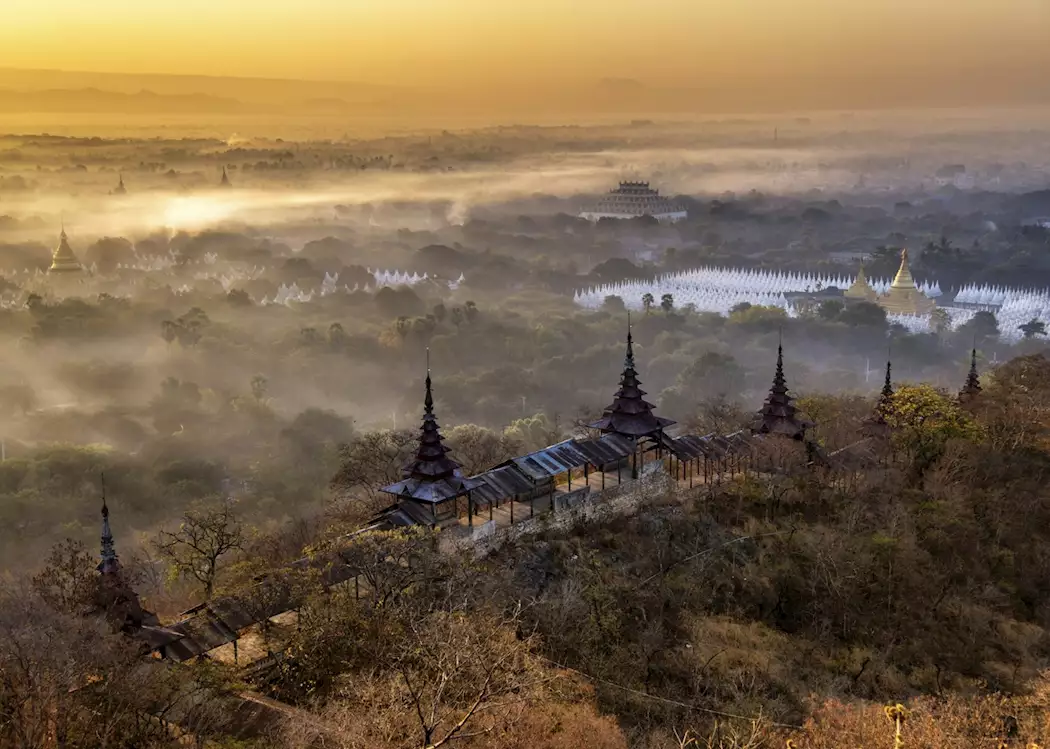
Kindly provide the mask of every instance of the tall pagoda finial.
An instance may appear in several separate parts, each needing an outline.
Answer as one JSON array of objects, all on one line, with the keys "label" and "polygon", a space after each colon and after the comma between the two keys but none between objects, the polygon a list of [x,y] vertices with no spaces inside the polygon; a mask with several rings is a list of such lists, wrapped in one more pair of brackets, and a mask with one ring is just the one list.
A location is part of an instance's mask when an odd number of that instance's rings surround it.
[{"label": "tall pagoda finial", "polygon": [[971,365],[964,385],[959,394],[959,400],[964,402],[970,400],[980,394],[982,389],[980,383],[977,368],[977,358],[976,347],[974,346],[971,352]]},{"label": "tall pagoda finial", "polygon": [[430,363],[429,346],[426,350],[426,367],[425,390],[425,397],[424,401],[425,409],[425,414],[429,415],[433,415],[433,406],[432,385]]},{"label": "tall pagoda finial", "polygon": [[101,475],[102,507],[101,511],[102,519],[100,562],[97,566],[98,571],[104,574],[112,574],[118,572],[121,567],[116,553],[109,520],[109,512],[106,500],[105,491],[104,474]]},{"label": "tall pagoda finial", "polygon": [[778,329],[778,354],[774,382],[774,387],[779,386],[784,387],[786,384],[783,368],[782,327]]},{"label": "tall pagoda finial", "polygon": [[915,283],[910,271],[908,260],[908,251],[904,247],[901,252],[901,262],[897,273],[891,285],[894,288],[898,288],[911,289],[915,288]]},{"label": "tall pagoda finial", "polygon": [[628,320],[627,343],[624,367],[625,370],[629,369],[634,370],[635,368],[635,364],[633,350],[633,342],[630,312],[628,312]]}]

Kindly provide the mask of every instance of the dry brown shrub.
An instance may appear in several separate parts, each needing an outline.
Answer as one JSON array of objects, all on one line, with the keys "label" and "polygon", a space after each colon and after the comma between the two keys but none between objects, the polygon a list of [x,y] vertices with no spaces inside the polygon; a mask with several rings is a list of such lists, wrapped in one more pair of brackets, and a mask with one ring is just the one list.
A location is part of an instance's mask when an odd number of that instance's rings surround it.
[{"label": "dry brown shrub", "polygon": [[[1050,722],[1047,717],[1045,696],[1037,694],[1026,698],[1010,698],[997,695],[970,697],[954,695],[942,700],[922,698],[909,703],[901,734],[902,745],[908,749],[972,749],[976,747],[1011,747],[1046,746],[1050,738]],[[884,707],[873,704],[848,704],[830,699],[816,710],[803,729],[792,734],[789,738],[797,749],[840,749],[844,747],[893,747],[895,724]]]}]

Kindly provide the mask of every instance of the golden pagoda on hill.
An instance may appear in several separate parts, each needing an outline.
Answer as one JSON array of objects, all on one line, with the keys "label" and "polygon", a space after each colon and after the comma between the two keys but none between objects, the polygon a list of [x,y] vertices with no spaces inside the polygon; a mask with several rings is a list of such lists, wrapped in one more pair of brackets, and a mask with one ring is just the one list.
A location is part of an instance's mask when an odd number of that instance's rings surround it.
[{"label": "golden pagoda on hill", "polygon": [[844,297],[876,303],[878,299],[878,294],[870,285],[865,275],[863,266],[860,266],[855,282],[844,292]]},{"label": "golden pagoda on hill", "polygon": [[69,244],[67,235],[63,228],[60,234],[60,243],[53,253],[52,262],[48,271],[49,274],[56,274],[76,272],[82,272],[83,268]]},{"label": "golden pagoda on hill", "polygon": [[887,293],[878,298],[877,303],[885,309],[887,313],[920,316],[929,315],[934,309],[936,304],[918,289],[910,272],[908,261],[907,250],[903,249],[901,253],[901,263],[898,271]]}]

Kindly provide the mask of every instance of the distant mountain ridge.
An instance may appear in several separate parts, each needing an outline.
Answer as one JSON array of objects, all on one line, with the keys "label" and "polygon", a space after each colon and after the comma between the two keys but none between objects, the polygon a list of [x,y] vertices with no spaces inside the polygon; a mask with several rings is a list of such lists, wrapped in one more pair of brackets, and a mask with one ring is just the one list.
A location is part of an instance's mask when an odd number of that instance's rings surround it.
[{"label": "distant mountain ridge", "polygon": [[187,94],[165,95],[146,90],[131,94],[89,88],[30,91],[0,90],[0,113],[37,113],[41,112],[154,114],[173,113],[187,113],[234,114],[250,112],[256,109],[236,99],[200,94]]}]

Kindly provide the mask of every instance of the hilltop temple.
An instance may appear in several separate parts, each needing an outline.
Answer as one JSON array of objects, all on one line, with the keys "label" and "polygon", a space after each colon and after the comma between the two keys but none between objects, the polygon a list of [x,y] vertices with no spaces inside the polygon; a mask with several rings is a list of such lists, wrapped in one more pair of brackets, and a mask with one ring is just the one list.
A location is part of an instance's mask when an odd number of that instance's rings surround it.
[{"label": "hilltop temple", "polygon": [[856,280],[844,294],[846,298],[878,303],[889,314],[906,315],[922,317],[928,316],[936,307],[936,303],[917,288],[909,269],[907,249],[902,249],[901,254],[901,262],[897,273],[887,292],[880,297],[868,282],[862,267],[859,271]]},{"label": "hilltop temple", "polygon": [[658,190],[651,188],[648,182],[621,182],[618,187],[602,197],[596,205],[581,212],[580,217],[595,222],[603,218],[626,219],[650,216],[662,222],[673,223],[687,218],[687,211],[681,206],[674,204],[666,197],[660,195]]}]

